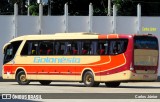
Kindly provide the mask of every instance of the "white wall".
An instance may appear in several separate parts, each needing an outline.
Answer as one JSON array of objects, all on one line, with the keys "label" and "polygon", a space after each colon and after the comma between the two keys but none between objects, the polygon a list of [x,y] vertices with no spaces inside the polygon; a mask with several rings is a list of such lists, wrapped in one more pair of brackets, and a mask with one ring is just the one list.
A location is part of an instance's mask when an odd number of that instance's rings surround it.
[{"label": "white wall", "polygon": [[13,24],[14,23],[13,16],[0,16],[0,75],[1,77],[1,73],[2,69],[1,71],[3,60],[3,56],[2,51],[3,45],[13,38],[14,34],[13,36],[14,32],[13,34],[14,29]]},{"label": "white wall", "polygon": [[64,25],[63,27],[64,23],[64,17],[62,16],[43,16],[42,19],[42,33],[51,34],[59,32],[59,33],[64,31]]},{"label": "white wall", "polygon": [[[13,38],[14,35],[16,30],[14,29],[17,29],[17,37],[18,36],[30,34],[39,34],[40,28],[40,24],[43,24],[41,25],[42,29],[42,33],[47,34],[45,33],[50,34],[62,32],[65,32],[65,28],[66,28],[65,24],[66,18],[65,20],[65,16],[42,16],[41,23],[40,22],[39,16],[17,16],[17,28],[15,26],[15,22],[14,17],[16,16],[4,16],[0,15],[0,66],[2,66],[3,61],[3,57],[2,50],[4,44]],[[119,16],[117,17],[116,18],[116,33],[131,34],[136,34],[137,32],[137,17],[131,17],[127,16],[123,17],[124,16]],[[105,34],[109,33],[113,33],[113,17],[111,16],[93,16],[92,19],[92,31],[95,32]],[[89,30],[89,17],[87,16],[69,16],[68,19],[68,32],[88,32]],[[142,17],[141,20],[141,33],[143,34],[150,33],[156,35],[159,39],[160,37],[160,18],[158,17]],[[149,30],[145,30],[142,28],[149,28]],[[160,67],[159,69],[159,76],[160,74]],[[151,29],[157,29],[153,31]],[[1,72],[1,68],[0,69],[0,74]],[[0,75],[1,77],[1,73]]]},{"label": "white wall", "polygon": [[137,17],[133,17],[123,16],[119,16],[121,17],[117,17],[117,27],[116,31],[119,33],[135,34],[137,33],[137,27],[136,29],[137,25]]},{"label": "white wall", "polygon": [[68,31],[71,32],[88,32],[89,30],[89,21],[88,16],[69,16],[68,19]]},{"label": "white wall", "polygon": [[108,16],[109,17],[103,16],[96,16],[94,17],[93,15],[93,24],[92,22],[93,26],[92,25],[93,29],[92,27],[94,33],[95,32],[96,32],[104,34],[107,33],[113,33],[113,22],[112,18],[114,17]]},{"label": "white wall", "polygon": [[39,32],[38,31],[38,27],[39,23],[37,18],[39,17],[37,16],[18,16],[17,19],[18,20],[17,23],[17,35],[20,36],[27,34],[38,34]]}]

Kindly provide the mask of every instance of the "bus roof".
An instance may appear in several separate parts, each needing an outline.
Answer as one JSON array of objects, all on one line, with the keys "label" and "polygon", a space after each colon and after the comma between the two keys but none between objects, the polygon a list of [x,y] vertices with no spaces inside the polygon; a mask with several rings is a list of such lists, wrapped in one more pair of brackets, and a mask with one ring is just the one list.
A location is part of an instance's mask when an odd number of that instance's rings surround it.
[{"label": "bus roof", "polygon": [[15,38],[10,41],[11,42],[21,40],[45,40],[43,39],[49,40],[54,39],[52,40],[57,39],[79,39],[77,38],[82,39],[89,38],[94,39],[92,38],[97,38],[98,33],[56,33],[54,34],[50,34],[36,35],[38,34],[34,35],[26,35],[18,37]]},{"label": "bus roof", "polygon": [[[131,37],[136,36],[144,36],[144,33],[143,35],[141,34],[106,34],[90,33],[85,33],[81,32],[83,33],[59,33],[51,34],[35,35],[26,35],[18,37],[15,38],[10,41],[11,42],[21,40],[54,40],[58,39],[56,40],[71,39],[93,39],[104,38],[102,37],[108,38],[105,36],[110,35],[116,35],[120,37],[121,39],[121,37],[124,38],[124,37],[127,38],[130,36],[130,37],[133,36]],[[154,36],[152,35],[147,35],[150,36]],[[118,38],[116,37],[111,37],[114,38]]]}]

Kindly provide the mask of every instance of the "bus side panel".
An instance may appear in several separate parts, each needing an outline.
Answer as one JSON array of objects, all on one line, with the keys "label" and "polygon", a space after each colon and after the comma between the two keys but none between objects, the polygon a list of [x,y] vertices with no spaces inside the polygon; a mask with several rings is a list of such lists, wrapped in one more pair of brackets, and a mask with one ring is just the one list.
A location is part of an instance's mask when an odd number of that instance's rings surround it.
[{"label": "bus side panel", "polygon": [[2,78],[5,79],[15,79],[15,74],[13,70],[13,65],[8,63],[8,64],[3,65],[2,74]]},{"label": "bus side panel", "polygon": [[[133,59],[133,38],[132,35],[129,39],[128,37],[128,45],[126,51],[124,53],[117,55],[110,55],[111,62],[109,64],[103,65],[103,69],[102,67],[101,72],[100,74],[101,76],[101,80],[102,82],[113,81],[119,81],[130,80],[131,76],[130,66],[131,67],[132,67]],[[121,37],[124,38],[124,36]]]}]

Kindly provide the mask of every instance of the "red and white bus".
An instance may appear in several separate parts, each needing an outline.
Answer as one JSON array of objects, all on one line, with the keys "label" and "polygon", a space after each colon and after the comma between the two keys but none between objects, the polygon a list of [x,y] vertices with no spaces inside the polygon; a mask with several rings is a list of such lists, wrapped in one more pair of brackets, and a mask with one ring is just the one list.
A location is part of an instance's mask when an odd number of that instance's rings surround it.
[{"label": "red and white bus", "polygon": [[71,81],[84,82],[85,86],[97,86],[101,83],[105,83],[109,87],[118,87],[121,82],[142,81],[153,81],[157,80],[158,66],[159,51],[158,46],[158,40],[155,36],[151,35],[136,35],[114,34],[105,34],[83,33],[59,33],[52,35],[28,35],[15,38],[5,45],[3,49],[4,56],[4,60],[2,73],[3,79],[16,79],[20,85],[24,85],[29,84],[30,81],[39,81],[43,85],[49,85],[53,81]]}]

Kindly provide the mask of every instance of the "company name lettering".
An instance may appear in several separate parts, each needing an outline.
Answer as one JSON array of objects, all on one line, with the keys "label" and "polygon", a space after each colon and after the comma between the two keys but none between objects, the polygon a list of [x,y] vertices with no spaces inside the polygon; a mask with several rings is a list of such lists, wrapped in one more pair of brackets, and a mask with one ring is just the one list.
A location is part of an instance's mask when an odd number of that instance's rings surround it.
[{"label": "company name lettering", "polygon": [[67,58],[63,57],[59,58],[50,58],[48,57],[44,58],[38,57],[34,57],[34,61],[32,62],[37,63],[80,63],[80,60],[82,59],[73,57],[71,58]]}]

